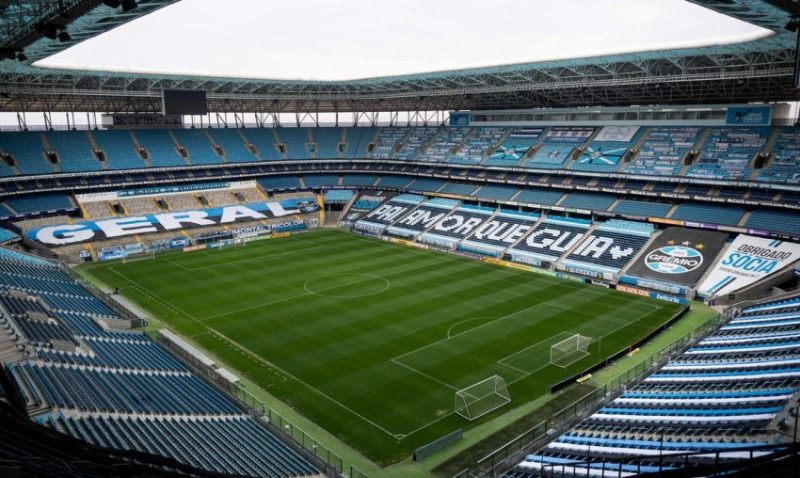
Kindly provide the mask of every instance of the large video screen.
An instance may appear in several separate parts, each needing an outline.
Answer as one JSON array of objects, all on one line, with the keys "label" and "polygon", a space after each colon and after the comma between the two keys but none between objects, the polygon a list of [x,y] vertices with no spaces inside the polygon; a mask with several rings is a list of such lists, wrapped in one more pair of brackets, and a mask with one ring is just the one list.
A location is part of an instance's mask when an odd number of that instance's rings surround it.
[{"label": "large video screen", "polygon": [[163,90],[162,95],[162,112],[166,115],[204,115],[208,113],[206,94],[204,91],[184,90]]}]

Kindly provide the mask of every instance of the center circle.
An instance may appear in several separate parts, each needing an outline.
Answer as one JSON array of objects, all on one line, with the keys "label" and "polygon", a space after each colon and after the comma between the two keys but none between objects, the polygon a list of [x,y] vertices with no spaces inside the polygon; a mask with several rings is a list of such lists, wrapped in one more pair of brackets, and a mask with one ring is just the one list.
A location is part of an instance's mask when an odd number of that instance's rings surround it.
[{"label": "center circle", "polygon": [[377,294],[386,291],[392,285],[388,280],[378,276],[370,274],[351,273],[316,277],[306,281],[303,287],[305,291],[311,294],[329,297],[342,298],[354,298]]}]

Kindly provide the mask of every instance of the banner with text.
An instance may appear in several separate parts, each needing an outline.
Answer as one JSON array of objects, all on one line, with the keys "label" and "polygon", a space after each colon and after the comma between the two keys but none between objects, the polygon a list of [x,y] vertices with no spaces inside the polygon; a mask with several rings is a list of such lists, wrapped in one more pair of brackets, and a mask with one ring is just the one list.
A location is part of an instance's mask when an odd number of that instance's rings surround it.
[{"label": "banner with text", "polygon": [[217,208],[212,208],[117,218],[94,221],[83,221],[78,223],[49,226],[33,229],[25,233],[27,237],[50,247],[135,235],[174,231],[202,227],[276,218],[297,214],[311,213],[318,210],[318,205],[314,197],[305,197],[274,201],[260,202]]},{"label": "banner with text", "polygon": [[727,294],[739,290],[789,266],[800,258],[800,244],[751,236],[742,234],[733,241],[716,266],[698,288],[698,292],[705,297]]}]

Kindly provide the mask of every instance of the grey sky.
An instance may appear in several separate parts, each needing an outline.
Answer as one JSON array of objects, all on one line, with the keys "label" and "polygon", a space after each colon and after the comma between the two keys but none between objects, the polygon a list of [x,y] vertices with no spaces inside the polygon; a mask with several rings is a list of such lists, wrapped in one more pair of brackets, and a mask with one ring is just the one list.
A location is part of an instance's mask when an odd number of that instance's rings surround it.
[{"label": "grey sky", "polygon": [[734,42],[764,36],[767,31],[680,0],[290,0],[185,0],[38,63],[44,66],[168,73],[183,73],[264,78],[339,80],[575,57],[664,48]]}]

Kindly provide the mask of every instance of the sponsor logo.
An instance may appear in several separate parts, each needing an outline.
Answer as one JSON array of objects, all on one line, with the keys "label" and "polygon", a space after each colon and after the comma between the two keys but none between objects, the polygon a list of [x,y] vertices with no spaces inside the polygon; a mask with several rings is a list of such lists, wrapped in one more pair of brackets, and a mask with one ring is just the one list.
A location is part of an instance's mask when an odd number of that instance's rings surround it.
[{"label": "sponsor logo", "polygon": [[684,274],[695,270],[701,266],[703,262],[703,255],[697,250],[691,247],[679,245],[671,245],[662,247],[648,253],[645,259],[645,263],[648,268],[656,272],[664,274]]},{"label": "sponsor logo", "polygon": [[623,292],[639,296],[646,297],[650,297],[650,292],[640,289],[623,285],[617,285],[616,289]]}]

